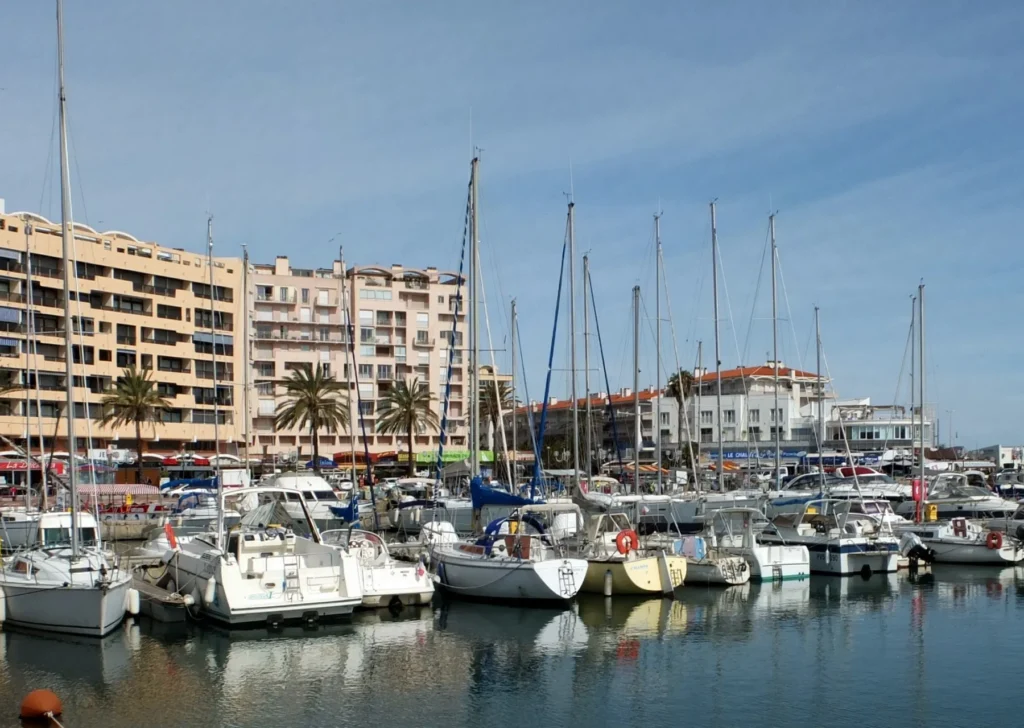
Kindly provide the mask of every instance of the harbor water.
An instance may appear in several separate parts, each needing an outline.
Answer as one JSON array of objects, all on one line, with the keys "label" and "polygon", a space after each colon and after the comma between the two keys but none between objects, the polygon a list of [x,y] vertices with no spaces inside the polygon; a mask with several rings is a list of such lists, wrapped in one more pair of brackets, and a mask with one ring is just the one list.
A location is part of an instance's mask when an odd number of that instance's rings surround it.
[{"label": "harbor water", "polygon": [[984,570],[948,567],[912,582],[905,574],[842,579],[819,578],[776,585],[747,585],[728,589],[682,588],[676,600],[586,597],[564,611],[437,600],[430,608],[358,614],[350,622],[307,630],[221,632],[205,626],[132,623],[104,642],[10,632],[0,635],[0,728],[19,725],[16,706],[31,689],[49,687],[63,699],[66,728],[125,728],[175,726],[289,727],[294,726],[473,726],[510,723],[551,726],[698,725],[705,726],[967,726],[982,722],[1013,724],[1019,719],[1018,678],[1024,634],[1024,569]]}]

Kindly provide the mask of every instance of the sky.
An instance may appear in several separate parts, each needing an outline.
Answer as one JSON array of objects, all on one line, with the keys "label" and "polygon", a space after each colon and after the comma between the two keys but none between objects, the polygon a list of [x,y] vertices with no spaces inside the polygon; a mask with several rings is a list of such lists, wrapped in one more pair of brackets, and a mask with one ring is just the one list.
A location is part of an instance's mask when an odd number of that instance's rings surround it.
[{"label": "sky", "polygon": [[[577,251],[588,253],[611,388],[632,385],[631,289],[639,284],[643,300],[641,387],[655,383],[655,284],[653,213],[660,211],[664,266],[662,371],[696,364],[696,341],[704,341],[704,365],[714,368],[709,201],[718,200],[722,367],[763,363],[772,352],[770,277],[765,250],[768,214],[775,211],[779,260],[779,359],[814,370],[813,308],[820,307],[824,359],[839,397],[871,397],[874,404],[909,401],[905,357],[911,301],[920,281],[926,284],[926,400],[940,415],[941,440],[971,447],[1020,443],[1024,392],[1015,381],[1024,353],[1020,330],[1024,180],[1018,122],[1024,115],[1024,5],[1014,2],[817,3],[808,1],[702,3],[521,0],[515,3],[324,2],[66,0],[66,70],[76,219],[102,230],[119,229],[161,244],[203,250],[207,210],[213,213],[217,255],[238,255],[244,242],[257,262],[287,253],[296,267],[328,266],[343,242],[347,263],[457,267],[471,151],[480,148],[481,264],[495,358],[507,369],[509,302],[517,299],[529,397],[542,397],[569,191],[575,198]],[[59,219],[55,126],[56,62],[54,3],[41,0],[7,0],[0,56],[0,191],[8,211],[31,210]],[[552,395],[566,397],[569,383],[565,303],[554,364]],[[593,340],[590,378],[602,390],[604,376]]]}]

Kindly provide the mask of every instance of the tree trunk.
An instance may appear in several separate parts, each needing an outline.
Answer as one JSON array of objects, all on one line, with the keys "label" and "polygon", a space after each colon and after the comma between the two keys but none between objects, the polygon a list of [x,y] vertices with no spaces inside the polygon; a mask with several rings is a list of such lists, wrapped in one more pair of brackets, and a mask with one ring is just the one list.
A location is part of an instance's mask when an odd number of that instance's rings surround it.
[{"label": "tree trunk", "polygon": [[413,419],[411,414],[407,422],[408,450],[408,475],[410,478],[415,477],[416,473],[415,468],[415,464],[413,450]]},{"label": "tree trunk", "polygon": [[314,423],[311,421],[310,425],[312,446],[312,452],[313,470],[316,475],[321,475],[318,440],[317,433]]},{"label": "tree trunk", "polygon": [[137,466],[136,470],[137,476],[137,484],[143,484],[143,466],[142,462],[143,444],[141,433],[141,422],[136,418],[135,423],[137,454]]}]

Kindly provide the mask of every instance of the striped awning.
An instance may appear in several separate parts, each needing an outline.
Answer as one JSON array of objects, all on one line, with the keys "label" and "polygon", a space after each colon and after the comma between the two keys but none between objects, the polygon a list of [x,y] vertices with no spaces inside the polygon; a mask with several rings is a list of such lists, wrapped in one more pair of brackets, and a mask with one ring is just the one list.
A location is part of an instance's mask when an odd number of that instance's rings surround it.
[{"label": "striped awning", "polygon": [[20,342],[19,340],[7,337],[0,337],[0,346],[15,347],[19,346]]},{"label": "striped awning", "polygon": [[215,337],[217,344],[226,346],[233,345],[233,338],[231,335],[219,334],[214,335],[207,332],[197,332],[193,334],[193,343],[212,343]]},{"label": "striped awning", "polygon": [[16,260],[20,261],[22,256],[21,252],[13,250],[8,249],[0,248],[0,258],[12,260]]},{"label": "striped awning", "polygon": [[78,486],[79,494],[83,496],[112,495],[159,495],[160,491],[158,486],[149,485],[127,484],[88,484]]},{"label": "striped awning", "polygon": [[13,308],[4,306],[0,306],[0,322],[9,323],[20,323],[20,310]]}]

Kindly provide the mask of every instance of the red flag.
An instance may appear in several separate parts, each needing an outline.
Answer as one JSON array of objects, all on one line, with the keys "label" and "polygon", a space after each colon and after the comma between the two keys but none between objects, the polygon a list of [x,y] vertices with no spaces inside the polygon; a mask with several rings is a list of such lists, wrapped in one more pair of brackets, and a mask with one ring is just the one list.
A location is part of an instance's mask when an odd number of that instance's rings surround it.
[{"label": "red flag", "polygon": [[178,543],[173,529],[170,523],[165,523],[164,530],[172,549],[178,549]]}]

